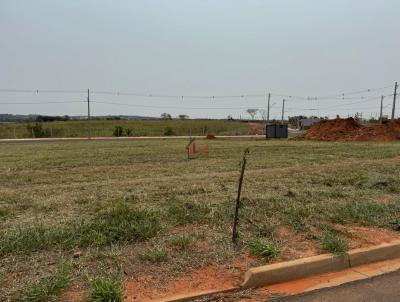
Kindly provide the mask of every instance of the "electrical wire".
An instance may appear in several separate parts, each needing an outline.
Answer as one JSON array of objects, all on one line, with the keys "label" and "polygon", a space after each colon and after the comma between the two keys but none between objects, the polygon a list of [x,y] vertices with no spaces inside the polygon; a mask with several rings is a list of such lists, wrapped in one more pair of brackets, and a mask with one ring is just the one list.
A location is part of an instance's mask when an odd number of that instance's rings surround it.
[{"label": "electrical wire", "polygon": [[84,103],[87,101],[46,101],[42,102],[0,102],[0,104],[9,105],[19,105],[36,104],[53,104],[70,103]]}]

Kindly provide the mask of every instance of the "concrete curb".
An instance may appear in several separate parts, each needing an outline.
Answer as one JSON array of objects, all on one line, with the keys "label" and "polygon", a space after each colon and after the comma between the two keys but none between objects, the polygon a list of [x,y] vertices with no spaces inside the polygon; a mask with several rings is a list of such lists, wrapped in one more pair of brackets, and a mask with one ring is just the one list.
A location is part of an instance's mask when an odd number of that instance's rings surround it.
[{"label": "concrete curb", "polygon": [[389,243],[387,243],[372,247],[366,248],[355,249],[341,255],[337,255],[327,254],[280,263],[253,268],[249,269],[245,274],[245,279],[241,287],[243,289],[258,287],[271,284],[284,282],[319,274],[337,271],[364,264],[386,260],[400,257],[400,239]]},{"label": "concrete curb", "polygon": [[325,254],[286,262],[267,265],[249,269],[245,274],[245,279],[243,283],[240,287],[234,287],[223,290],[203,291],[187,294],[172,296],[158,300],[165,302],[182,302],[191,301],[195,299],[203,298],[219,294],[239,291],[251,288],[259,287],[272,284],[279,283],[325,273],[333,272],[375,262],[397,258],[400,258],[400,240],[396,240],[391,242],[372,247],[355,249],[341,255]]}]

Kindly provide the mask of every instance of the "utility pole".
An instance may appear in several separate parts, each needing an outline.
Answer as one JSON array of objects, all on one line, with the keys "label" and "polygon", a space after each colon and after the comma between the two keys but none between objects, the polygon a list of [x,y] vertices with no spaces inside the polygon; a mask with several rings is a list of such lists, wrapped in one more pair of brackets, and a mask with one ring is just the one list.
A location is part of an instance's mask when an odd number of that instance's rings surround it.
[{"label": "utility pole", "polygon": [[269,123],[270,115],[270,99],[271,95],[272,94],[268,93],[268,100],[267,115],[267,124]]},{"label": "utility pole", "polygon": [[396,99],[397,91],[398,84],[396,81],[395,84],[394,91],[393,100],[392,113],[391,120],[394,120],[395,112]]},{"label": "utility pole", "polygon": [[285,103],[285,99],[283,99],[282,104],[282,117],[281,122],[283,125],[284,119],[284,115]]},{"label": "utility pole", "polygon": [[380,109],[380,116],[379,120],[380,124],[382,124],[383,118],[383,114],[382,116],[383,112],[383,103],[384,97],[382,94],[381,98]]},{"label": "utility pole", "polygon": [[91,137],[90,128],[89,122],[91,118],[90,113],[90,91],[88,88],[87,93],[87,111],[88,127],[88,138],[90,138]]}]

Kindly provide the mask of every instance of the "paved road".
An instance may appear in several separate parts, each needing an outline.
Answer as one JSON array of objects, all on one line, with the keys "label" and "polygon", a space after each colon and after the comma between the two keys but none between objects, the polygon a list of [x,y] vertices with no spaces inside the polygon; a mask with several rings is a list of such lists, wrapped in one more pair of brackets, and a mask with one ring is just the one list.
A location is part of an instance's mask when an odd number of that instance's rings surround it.
[{"label": "paved road", "polygon": [[346,284],[333,288],[327,288],[304,294],[283,298],[274,299],[274,301],[281,302],[376,302],[396,302],[400,301],[400,270],[392,273],[358,281]]}]

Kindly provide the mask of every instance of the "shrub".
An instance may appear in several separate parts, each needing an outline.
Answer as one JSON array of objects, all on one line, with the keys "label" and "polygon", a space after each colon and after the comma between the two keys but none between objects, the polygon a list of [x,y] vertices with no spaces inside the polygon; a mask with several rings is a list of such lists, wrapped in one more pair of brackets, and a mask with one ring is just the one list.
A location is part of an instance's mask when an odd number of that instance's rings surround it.
[{"label": "shrub", "polygon": [[116,126],[113,133],[113,136],[119,137],[124,135],[124,131],[123,127],[119,126]]},{"label": "shrub", "polygon": [[27,125],[27,129],[29,133],[28,135],[31,136],[33,135],[35,138],[47,137],[51,135],[50,134],[48,130],[43,129],[42,125],[40,123],[36,123],[33,125],[29,124]]},{"label": "shrub", "polygon": [[271,260],[276,257],[279,251],[277,246],[276,245],[276,244],[264,242],[260,240],[257,239],[252,241],[248,244],[249,252],[251,256],[261,257],[265,260]]},{"label": "shrub", "polygon": [[123,290],[120,282],[114,279],[108,278],[102,278],[104,277],[95,279],[92,283],[90,291],[89,296],[90,301],[97,302],[119,302],[123,300]]},{"label": "shrub", "polygon": [[133,132],[133,130],[129,128],[126,128],[125,131],[126,136],[132,136]]},{"label": "shrub", "polygon": [[165,127],[164,134],[166,136],[170,136],[175,135],[175,132],[171,129],[173,128],[168,127],[166,129]]}]

